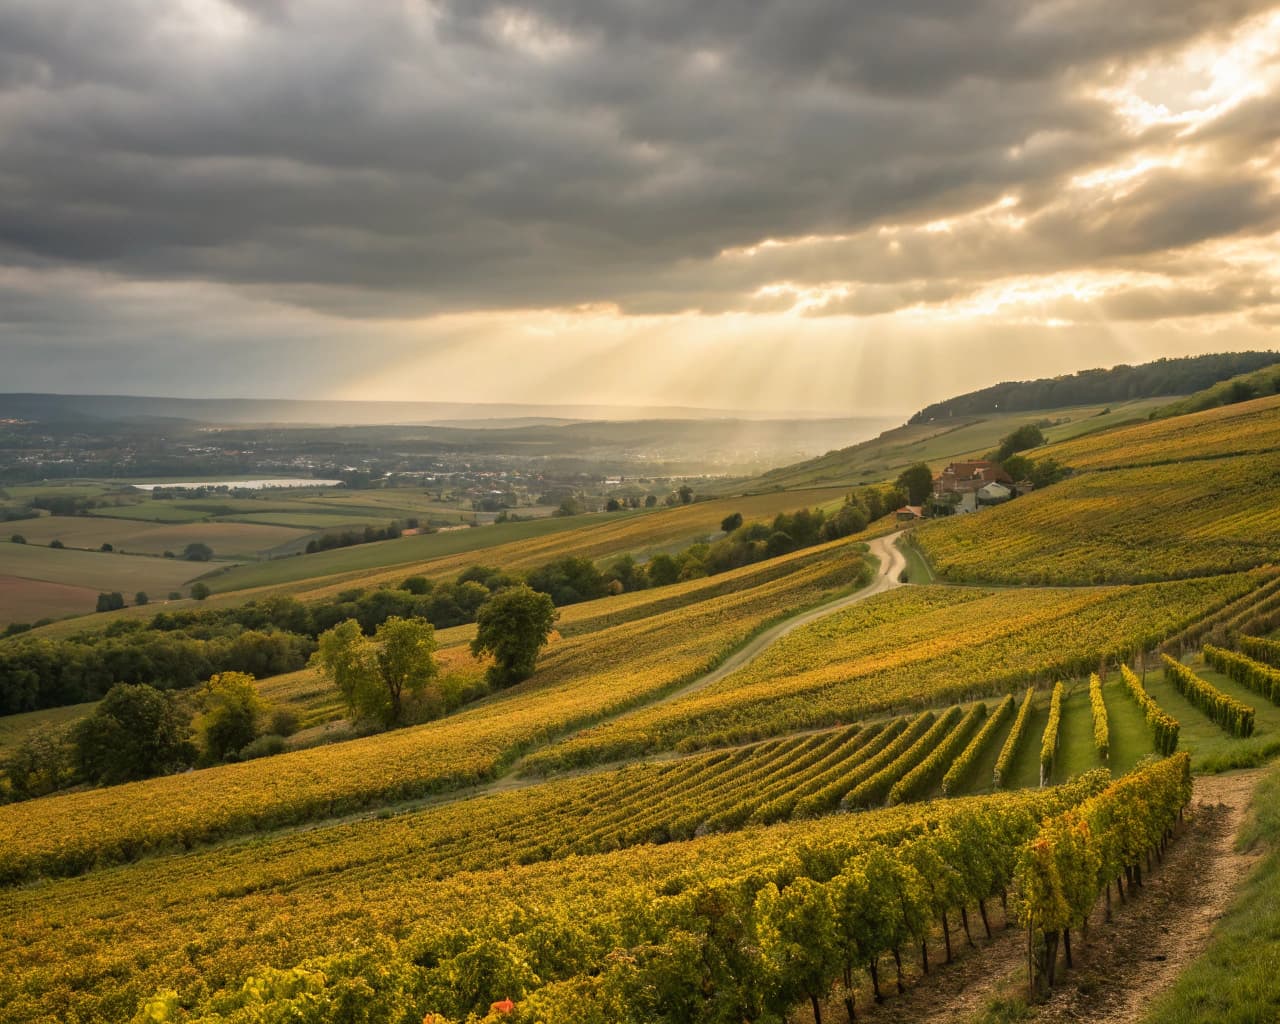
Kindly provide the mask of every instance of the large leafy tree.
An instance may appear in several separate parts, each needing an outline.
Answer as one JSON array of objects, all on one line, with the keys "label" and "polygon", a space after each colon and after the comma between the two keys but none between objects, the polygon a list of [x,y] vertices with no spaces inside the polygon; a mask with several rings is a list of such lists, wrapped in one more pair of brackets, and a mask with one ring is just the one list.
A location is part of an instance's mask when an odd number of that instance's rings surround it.
[{"label": "large leafy tree", "polygon": [[550,596],[523,585],[505,589],[492,596],[480,609],[477,615],[477,633],[471,645],[473,655],[491,654],[495,660],[488,673],[490,682],[497,686],[510,686],[532,675],[538,654],[549,638],[557,616],[555,607]]},{"label": "large leafy tree", "polygon": [[147,685],[119,683],[111,688],[93,713],[75,725],[73,737],[79,770],[89,780],[109,784],[144,778],[186,767],[194,760],[195,749],[190,740],[189,715],[182,711],[173,697]]},{"label": "large leafy tree", "polygon": [[1038,424],[1031,423],[1019,427],[1001,439],[1000,445],[994,454],[996,461],[1002,462],[1017,453],[1044,444],[1046,439]]},{"label": "large leafy tree", "polygon": [[254,684],[254,676],[240,672],[224,672],[212,676],[201,693],[205,711],[197,724],[208,760],[221,761],[238,752],[258,736],[260,722],[265,710],[265,706]]},{"label": "large leafy tree", "polygon": [[436,646],[433,625],[424,619],[392,616],[380,625],[372,638],[365,637],[357,621],[349,618],[320,636],[314,661],[323,673],[338,686],[353,717],[378,720],[387,725],[398,724],[403,717],[405,693],[421,695],[436,676],[438,668],[434,659]]},{"label": "large leafy tree", "polygon": [[904,470],[896,480],[896,488],[906,494],[911,505],[922,505],[928,497],[933,488],[933,472],[926,463],[918,462]]}]

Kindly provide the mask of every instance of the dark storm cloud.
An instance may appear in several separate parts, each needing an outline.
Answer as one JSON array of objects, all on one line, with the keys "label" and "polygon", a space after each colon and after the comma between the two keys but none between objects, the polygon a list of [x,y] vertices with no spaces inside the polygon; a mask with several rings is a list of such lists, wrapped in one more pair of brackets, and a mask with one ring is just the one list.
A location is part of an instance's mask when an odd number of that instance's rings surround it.
[{"label": "dark storm cloud", "polygon": [[[1051,270],[1084,258],[1105,261],[1256,228],[1274,220],[1273,201],[1257,180],[1157,181],[1112,206],[1063,210],[1052,206],[1069,176],[1154,139],[1122,132],[1113,111],[1082,88],[1152,53],[1231,26],[1262,5],[1234,0],[1027,3],[932,0],[724,2],[361,3],[178,3],[12,0],[0,9],[0,260],[15,266],[94,268],[127,278],[208,280],[313,308],[359,317],[603,301],[641,312],[745,308],[767,265],[714,266],[717,253],[772,237],[840,233],[957,214],[1016,190],[1039,228],[1014,246],[1023,263]],[[797,278],[852,277],[894,286],[865,299],[870,309],[931,291],[913,282],[950,257],[944,246],[915,256],[849,251],[835,267],[796,267]],[[957,283],[1016,261],[996,238],[954,257],[970,264]],[[1261,132],[1263,121],[1242,116],[1241,131]]]}]

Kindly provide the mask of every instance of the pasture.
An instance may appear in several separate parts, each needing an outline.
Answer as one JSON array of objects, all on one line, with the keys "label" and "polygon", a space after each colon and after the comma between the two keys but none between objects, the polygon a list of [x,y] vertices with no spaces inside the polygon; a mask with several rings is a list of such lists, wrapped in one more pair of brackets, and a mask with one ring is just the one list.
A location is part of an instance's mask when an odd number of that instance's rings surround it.
[{"label": "pasture", "polygon": [[[153,598],[161,598],[171,591],[183,590],[190,581],[208,570],[208,564],[149,556],[62,549],[5,542],[0,544],[0,577],[15,578],[40,584],[55,584],[93,593],[119,591],[130,601],[136,591],[145,591]],[[21,586],[16,600],[21,608],[33,608],[32,602],[42,591],[40,587]],[[30,621],[39,616],[23,611],[21,621]],[[47,591],[47,598],[52,600],[53,592]],[[93,611],[91,604],[81,611]],[[64,614],[71,614],[76,609],[68,609]]]},{"label": "pasture", "polygon": [[116,551],[133,554],[162,555],[167,550],[179,555],[189,543],[200,542],[212,547],[217,558],[259,558],[274,550],[291,547],[308,536],[308,531],[278,526],[224,522],[156,525],[134,521],[92,516],[47,516],[13,524],[13,533],[21,533],[31,545],[46,546],[54,539],[60,540],[69,547],[97,551],[103,543],[111,543]]}]

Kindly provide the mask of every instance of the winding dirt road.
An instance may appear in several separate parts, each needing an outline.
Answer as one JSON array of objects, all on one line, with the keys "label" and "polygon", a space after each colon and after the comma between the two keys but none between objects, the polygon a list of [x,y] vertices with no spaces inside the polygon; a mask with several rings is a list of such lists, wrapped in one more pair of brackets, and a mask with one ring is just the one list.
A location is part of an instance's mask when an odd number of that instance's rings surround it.
[{"label": "winding dirt road", "polygon": [[729,657],[715,669],[654,702],[643,705],[646,709],[663,705],[690,695],[744,668],[775,643],[795,631],[876,595],[903,585],[899,579],[906,566],[905,556],[894,543],[902,532],[898,532],[868,541],[870,552],[879,562],[878,572],[870,584],[854,592],[827,602],[769,627]]}]

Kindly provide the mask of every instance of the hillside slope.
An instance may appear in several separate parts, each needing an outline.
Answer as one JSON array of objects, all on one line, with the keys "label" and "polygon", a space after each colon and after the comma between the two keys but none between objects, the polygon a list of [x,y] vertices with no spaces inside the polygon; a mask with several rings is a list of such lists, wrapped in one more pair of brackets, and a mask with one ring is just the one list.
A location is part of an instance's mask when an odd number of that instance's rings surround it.
[{"label": "hillside slope", "polygon": [[891,480],[906,467],[921,460],[935,465],[989,451],[1006,435],[1027,422],[1038,422],[1049,440],[1060,441],[1143,420],[1166,400],[1159,398],[1148,398],[1111,406],[1100,404],[1015,413],[974,415],[943,422],[907,424],[885,432],[874,439],[809,460],[770,471],[750,481],[725,486],[721,491],[742,490],[749,493],[805,487],[862,485]]},{"label": "hillside slope", "polygon": [[1121,365],[1107,370],[1090,370],[1058,378],[1000,384],[938,402],[916,413],[904,424],[873,439],[766,473],[737,487],[748,492],[806,486],[864,484],[891,479],[904,468],[919,461],[935,464],[989,452],[1006,434],[1027,423],[1039,423],[1050,443],[1065,441],[1154,416],[1165,417],[1211,408],[1252,395],[1269,395],[1275,392],[1274,376],[1280,373],[1280,360],[1274,352],[1246,352],[1161,360],[1138,366]]},{"label": "hillside slope", "polygon": [[914,529],[914,541],[941,579],[956,582],[1079,584],[1152,581],[1237,571],[1280,560],[1280,430],[1280,395],[1247,403],[1134,426],[1099,436],[1032,450],[1036,457],[1051,456],[1078,471],[1070,479],[977,514],[928,521]]}]

